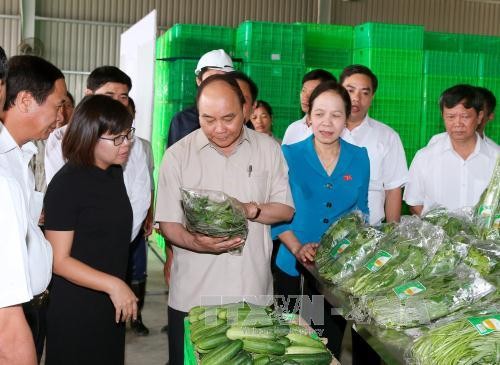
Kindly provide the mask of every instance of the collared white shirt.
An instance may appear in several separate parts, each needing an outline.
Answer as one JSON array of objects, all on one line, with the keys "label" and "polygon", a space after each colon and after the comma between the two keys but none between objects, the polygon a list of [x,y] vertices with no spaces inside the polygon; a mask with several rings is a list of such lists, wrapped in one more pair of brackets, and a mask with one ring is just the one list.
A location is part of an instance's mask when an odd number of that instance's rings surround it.
[{"label": "collared white shirt", "polygon": [[18,304],[29,301],[32,297],[44,291],[50,282],[52,271],[52,252],[50,244],[46,241],[38,225],[42,204],[42,194],[34,191],[34,179],[33,174],[28,165],[32,157],[37,151],[33,143],[29,142],[20,148],[4,125],[0,121],[0,307],[4,307]]},{"label": "collared white shirt", "polygon": [[438,138],[431,144],[418,151],[414,158],[410,167],[409,180],[404,191],[404,200],[411,206],[423,205],[423,214],[435,205],[442,206],[452,211],[465,207],[474,206],[478,201],[482,193],[490,181],[500,149],[497,144],[493,145],[486,143],[476,133],[477,141],[473,152],[465,161],[453,148],[449,137],[447,133]]},{"label": "collared white shirt", "polygon": [[283,137],[281,144],[284,145],[288,145],[296,143],[304,140],[312,134],[312,130],[311,126],[308,126],[306,120],[307,114],[303,118],[292,123],[288,126]]},{"label": "collared white shirt", "polygon": [[[133,219],[132,240],[137,236],[145,218],[151,202],[151,177],[149,172],[147,156],[145,152],[143,143],[135,141],[131,147],[129,157],[127,163],[123,166],[124,172],[124,181],[133,212]],[[62,140],[67,126],[63,126],[55,130],[48,138],[45,151],[45,173],[48,185],[53,177],[65,163],[62,153]]]},{"label": "collared white shirt", "polygon": [[[447,132],[442,132],[431,137],[431,138],[428,143],[428,147],[429,146],[444,138],[448,136]],[[483,135],[482,139],[488,144],[494,147],[497,145],[493,140],[486,136],[487,135],[483,133]]]},{"label": "collared white shirt", "polygon": [[[225,156],[211,144],[201,129],[196,130],[167,149],[160,168],[155,220],[161,222],[172,222],[184,224],[184,214],[181,202],[181,188],[202,189],[221,191],[243,202],[254,201],[258,203],[280,203],[293,207],[293,202],[288,179],[288,169],[280,147],[271,137],[244,127],[241,142],[230,156]],[[272,299],[273,288],[270,264],[272,249],[272,240],[269,225],[248,221],[249,232],[241,256],[224,253],[218,255],[194,252],[177,246],[172,246],[174,251],[169,294],[169,307],[186,312],[194,306],[202,304],[229,303],[244,299],[255,304],[268,304]]]},{"label": "collared white shirt", "polygon": [[405,153],[400,137],[393,129],[382,123],[371,118],[367,115],[360,125],[349,131],[346,127],[340,136],[348,142],[360,147],[366,147],[370,161],[370,179],[368,196],[369,218],[370,225],[379,225],[385,217],[385,191],[404,186],[408,179],[408,171]]}]

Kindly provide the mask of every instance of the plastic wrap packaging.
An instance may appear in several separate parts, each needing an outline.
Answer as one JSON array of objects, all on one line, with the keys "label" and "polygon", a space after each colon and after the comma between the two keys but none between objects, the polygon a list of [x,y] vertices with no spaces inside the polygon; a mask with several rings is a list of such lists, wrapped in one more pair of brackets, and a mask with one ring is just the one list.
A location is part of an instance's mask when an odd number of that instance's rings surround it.
[{"label": "plastic wrap packaging", "polygon": [[[223,192],[210,190],[181,189],[182,200],[186,221],[186,228],[190,231],[213,237],[229,237],[227,238],[239,237],[246,240],[248,233],[248,224],[243,207],[236,199],[230,197]],[[233,253],[241,252],[241,247]]]},{"label": "plastic wrap packaging", "polygon": [[469,242],[468,253],[464,260],[465,264],[475,269],[488,280],[489,280],[498,286],[500,278],[499,279],[500,269],[500,245],[498,241],[472,239]]},{"label": "plastic wrap packaging", "polygon": [[371,256],[377,247],[378,243],[385,234],[372,227],[360,227],[359,229],[351,231],[348,235],[337,243],[330,251],[330,260],[322,265],[321,267],[317,264],[318,271],[322,278],[334,284],[338,284],[349,277],[366,262],[367,257]]},{"label": "plastic wrap packaging", "polygon": [[473,304],[495,290],[494,286],[481,277],[478,272],[462,264],[457,267],[455,272],[445,275],[424,278],[420,277],[393,288],[383,294],[367,298],[366,303],[368,313],[379,326],[398,329],[423,325]]},{"label": "plastic wrap packaging", "polygon": [[421,217],[422,219],[435,225],[442,227],[449,237],[452,237],[458,234],[474,235],[478,235],[478,228],[474,225],[473,208],[463,208],[457,211],[452,212],[442,207],[434,207]]},{"label": "plastic wrap packaging", "polygon": [[454,272],[456,268],[464,259],[467,256],[469,245],[456,240],[445,237],[443,243],[437,251],[433,258],[425,268],[421,274],[421,277],[432,277],[438,275],[446,275]]},{"label": "plastic wrap packaging", "polygon": [[331,260],[331,252],[334,247],[335,246],[350,233],[355,231],[364,225],[364,218],[362,212],[358,211],[354,211],[345,215],[332,224],[322,236],[319,243],[320,244],[317,250],[315,258],[316,265],[317,264],[319,268]]},{"label": "plastic wrap packaging", "polygon": [[496,161],[496,165],[489,184],[481,196],[479,201],[476,206],[474,214],[476,223],[481,232],[480,234],[481,238],[498,240],[500,237],[499,229],[500,231],[500,155]]},{"label": "plastic wrap packaging", "polygon": [[405,216],[398,227],[390,234],[382,238],[378,248],[372,257],[348,279],[341,284],[341,289],[350,293],[357,297],[391,288],[414,278],[420,274],[433,257],[445,239],[446,235],[442,229],[418,218]]},{"label": "plastic wrap packaging", "polygon": [[486,310],[471,312],[460,317],[450,317],[437,322],[424,331],[419,330],[420,334],[406,353],[405,357],[407,365],[491,365],[500,363],[500,313],[496,307]]}]

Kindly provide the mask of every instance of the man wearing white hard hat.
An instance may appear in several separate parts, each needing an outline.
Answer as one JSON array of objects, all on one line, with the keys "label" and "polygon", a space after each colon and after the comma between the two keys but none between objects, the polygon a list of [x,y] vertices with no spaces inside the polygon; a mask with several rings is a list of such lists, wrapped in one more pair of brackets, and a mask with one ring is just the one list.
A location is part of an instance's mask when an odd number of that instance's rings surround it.
[{"label": "man wearing white hard hat", "polygon": [[[222,49],[218,49],[205,53],[200,59],[195,70],[196,80],[197,85],[199,86],[203,80],[212,75],[234,71],[232,60],[228,54]],[[196,106],[191,106],[179,112],[172,118],[169,129],[167,145],[167,148],[193,131],[200,128]]]}]

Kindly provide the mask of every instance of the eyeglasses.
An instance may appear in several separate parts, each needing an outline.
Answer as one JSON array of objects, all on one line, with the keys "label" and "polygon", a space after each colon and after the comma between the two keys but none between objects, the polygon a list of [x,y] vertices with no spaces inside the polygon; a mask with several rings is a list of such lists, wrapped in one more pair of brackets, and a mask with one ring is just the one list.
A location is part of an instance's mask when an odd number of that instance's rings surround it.
[{"label": "eyeglasses", "polygon": [[132,142],[134,139],[135,132],[135,128],[132,127],[126,135],[119,135],[113,138],[99,137],[101,139],[113,141],[113,142],[115,146],[120,146],[125,140],[126,139],[130,142]]}]

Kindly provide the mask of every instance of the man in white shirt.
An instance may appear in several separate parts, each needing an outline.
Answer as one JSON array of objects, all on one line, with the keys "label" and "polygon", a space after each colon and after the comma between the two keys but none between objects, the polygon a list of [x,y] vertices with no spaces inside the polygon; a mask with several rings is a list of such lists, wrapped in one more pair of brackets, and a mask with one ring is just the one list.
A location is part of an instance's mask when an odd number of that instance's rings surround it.
[{"label": "man in white shirt", "polygon": [[410,167],[409,180],[404,193],[404,199],[410,207],[411,212],[418,215],[424,214],[432,207],[437,205],[453,210],[475,205],[488,184],[493,172],[496,160],[500,150],[494,142],[486,143],[479,135],[476,130],[483,117],[483,98],[475,87],[468,85],[456,85],[444,91],[440,99],[440,107],[446,130],[446,134],[431,144],[418,151]]},{"label": "man in white shirt", "polygon": [[299,142],[309,137],[312,133],[311,124],[307,118],[307,112],[309,108],[309,98],[313,90],[322,82],[331,80],[336,81],[336,78],[328,71],[320,69],[316,69],[305,74],[302,80],[302,88],[300,94],[300,98],[301,108],[305,115],[304,117],[290,124],[287,128],[283,137],[282,142],[283,145],[287,145]]},{"label": "man in white shirt", "polygon": [[345,68],[341,74],[339,82],[346,88],[351,98],[352,107],[350,116],[341,137],[350,143],[367,148],[370,164],[370,178],[368,198],[369,214],[369,224],[378,226],[384,219],[388,222],[399,221],[401,213],[402,189],[408,178],[408,171],[404,149],[399,135],[390,127],[369,117],[368,111],[378,86],[378,79],[369,68],[361,65],[352,65]]},{"label": "man in white shirt", "polygon": [[34,56],[16,56],[9,59],[6,81],[6,91],[5,108],[0,125],[0,326],[0,364],[33,365],[37,363],[37,354],[33,340],[38,334],[30,331],[21,304],[36,298],[41,301],[45,298],[43,294],[51,279],[52,251],[38,226],[42,203],[41,196],[34,192],[34,175],[27,165],[36,151],[32,140],[46,139],[62,118],[62,107],[66,93],[66,86],[62,72],[49,62]]},{"label": "man in white shirt", "polygon": [[[147,161],[147,157],[142,143],[133,143],[128,161],[124,167],[124,178],[126,189],[132,206],[133,214],[133,225],[131,241],[138,235],[146,217],[151,201],[151,182],[148,169]],[[86,94],[102,94],[107,95],[127,106],[129,102],[128,94],[132,86],[131,78],[115,66],[101,66],[92,71],[87,80],[87,85]],[[65,164],[62,154],[61,146],[64,133],[66,127],[61,127],[53,132],[50,136],[46,145],[45,160],[45,172],[48,186],[50,181],[55,174]]]}]

